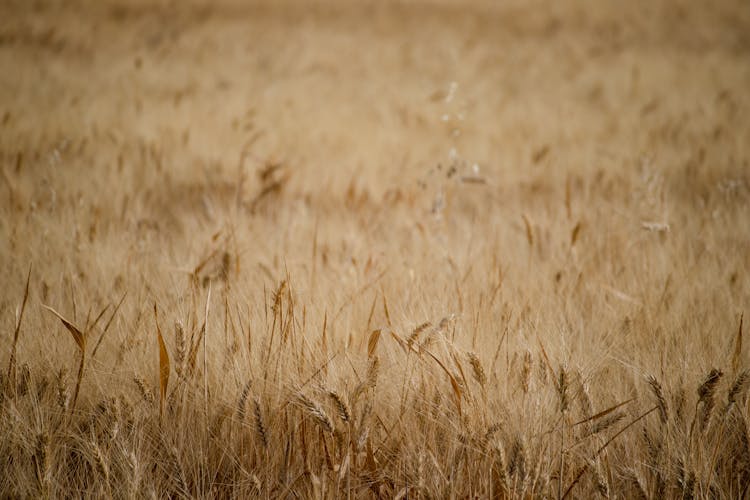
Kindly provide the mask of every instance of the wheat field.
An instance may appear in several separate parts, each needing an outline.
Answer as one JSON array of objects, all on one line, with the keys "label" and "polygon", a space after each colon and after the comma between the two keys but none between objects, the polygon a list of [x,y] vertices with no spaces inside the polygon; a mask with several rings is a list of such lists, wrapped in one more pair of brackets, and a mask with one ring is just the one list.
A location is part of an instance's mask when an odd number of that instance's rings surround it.
[{"label": "wheat field", "polygon": [[750,292],[750,8],[743,0],[595,2],[413,0],[393,1],[1,1],[0,6],[0,336],[0,498],[744,498],[750,488],[750,364],[747,332]]}]

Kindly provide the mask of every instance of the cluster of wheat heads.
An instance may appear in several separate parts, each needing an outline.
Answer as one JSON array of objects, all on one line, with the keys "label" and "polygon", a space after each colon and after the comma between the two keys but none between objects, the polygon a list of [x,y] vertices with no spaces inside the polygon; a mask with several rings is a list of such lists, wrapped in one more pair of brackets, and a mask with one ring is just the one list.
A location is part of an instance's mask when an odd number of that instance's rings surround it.
[{"label": "cluster of wheat heads", "polygon": [[[750,442],[745,405],[749,373],[741,367],[743,331],[741,318],[724,371],[714,368],[701,380],[666,386],[654,375],[644,376],[633,389],[633,397],[603,406],[585,373],[552,361],[541,341],[536,349],[516,352],[507,364],[503,363],[506,331],[491,351],[475,353],[455,343],[457,319],[451,316],[404,330],[392,324],[385,294],[376,298],[385,320],[382,328],[368,330],[349,344],[331,338],[327,315],[313,336],[289,277],[267,294],[265,332],[256,331],[239,316],[232,318],[232,307],[225,295],[221,322],[209,322],[212,289],[189,284],[206,302],[167,332],[154,305],[144,350],[152,360],[121,385],[96,361],[96,353],[123,301],[78,326],[50,307],[45,309],[70,335],[78,357],[60,368],[25,362],[16,352],[29,334],[22,326],[28,308],[30,271],[17,315],[10,360],[3,375],[0,412],[3,494],[26,496],[112,496],[331,497],[345,495],[405,498],[472,497],[514,498],[521,497],[740,498],[750,485]],[[225,338],[222,360],[206,360],[206,337]],[[230,382],[219,375],[238,363],[247,378]]]}]

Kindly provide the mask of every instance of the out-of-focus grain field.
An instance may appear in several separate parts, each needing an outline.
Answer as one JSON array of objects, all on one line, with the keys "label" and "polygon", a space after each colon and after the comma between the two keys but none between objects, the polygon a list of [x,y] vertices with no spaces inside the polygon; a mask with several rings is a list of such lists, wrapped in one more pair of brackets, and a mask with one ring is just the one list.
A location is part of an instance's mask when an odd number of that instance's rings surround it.
[{"label": "out-of-focus grain field", "polygon": [[523,1],[285,2],[3,1],[0,10],[0,494],[7,497],[549,498],[742,498],[750,488],[749,373],[750,244],[750,6],[744,1],[529,2]]}]

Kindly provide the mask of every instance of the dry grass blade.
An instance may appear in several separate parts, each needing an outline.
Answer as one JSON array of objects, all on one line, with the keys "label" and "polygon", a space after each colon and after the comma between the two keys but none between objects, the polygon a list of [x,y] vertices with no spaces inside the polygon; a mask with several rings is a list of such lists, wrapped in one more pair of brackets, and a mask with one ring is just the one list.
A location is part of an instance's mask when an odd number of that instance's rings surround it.
[{"label": "dry grass blade", "polygon": [[86,343],[85,335],[78,328],[65,318],[53,308],[46,305],[42,304],[42,306],[57,316],[66,328],[71,334],[74,340],[78,346],[82,353],[85,351],[85,341]]},{"label": "dry grass blade", "polygon": [[86,356],[86,336],[74,325],[52,308],[43,304],[44,307],[57,316],[72,335],[80,350],[80,359],[79,366],[72,404],[70,408],[71,413],[75,410],[84,372]]},{"label": "dry grass blade", "polygon": [[31,271],[31,264],[29,268],[24,294],[18,319],[15,326],[7,376],[9,387],[15,387],[16,375],[16,367],[17,345],[20,334],[21,325],[28,297]]}]

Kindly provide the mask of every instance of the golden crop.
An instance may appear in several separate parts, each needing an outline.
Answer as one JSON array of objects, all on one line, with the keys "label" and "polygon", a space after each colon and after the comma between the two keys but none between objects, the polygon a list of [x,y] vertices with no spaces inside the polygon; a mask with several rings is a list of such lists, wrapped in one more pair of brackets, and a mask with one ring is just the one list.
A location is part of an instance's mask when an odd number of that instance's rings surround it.
[{"label": "golden crop", "polygon": [[207,1],[5,1],[0,8],[0,336],[0,497],[525,498],[743,498],[750,485],[747,319],[750,299],[750,9],[745,1],[526,2],[429,0]]}]

